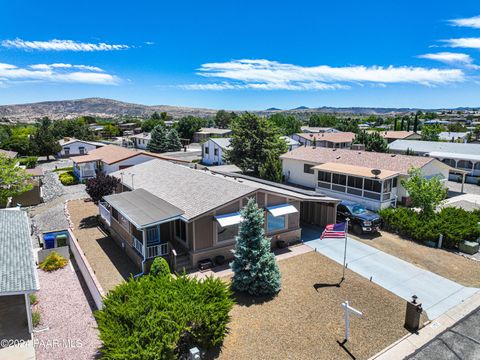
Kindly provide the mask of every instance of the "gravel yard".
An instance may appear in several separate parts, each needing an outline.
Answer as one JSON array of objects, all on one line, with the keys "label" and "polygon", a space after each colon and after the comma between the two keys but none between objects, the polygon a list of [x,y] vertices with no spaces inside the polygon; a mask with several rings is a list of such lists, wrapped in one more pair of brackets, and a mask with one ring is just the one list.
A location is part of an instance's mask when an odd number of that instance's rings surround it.
[{"label": "gravel yard", "polygon": [[[37,360],[95,359],[97,355],[97,350],[101,344],[98,338],[97,324],[92,314],[93,301],[90,297],[79,271],[70,263],[65,268],[50,273],[37,269],[41,288],[37,295],[39,302],[38,306],[41,314],[41,323],[34,334],[34,338],[37,342],[35,348]],[[43,329],[47,330],[37,332]]]},{"label": "gravel yard", "polygon": [[98,211],[98,207],[92,202],[86,202],[83,200],[76,200],[68,202],[68,208],[74,227],[73,231],[77,240],[95,273],[103,289],[107,292],[126,279],[140,272],[140,270],[134,264],[120,247],[100,228],[96,218]]},{"label": "gravel yard", "polygon": [[[339,288],[336,284],[341,279],[342,267],[333,261],[315,252],[309,252],[279,262],[282,275],[282,290],[277,297],[269,301],[252,301],[248,296],[238,296],[238,301],[231,313],[230,333],[226,338],[220,353],[212,356],[225,359],[366,359],[408,333],[403,327],[405,310],[405,301],[364,278],[348,270],[346,274],[346,279]],[[338,344],[344,339],[344,317],[341,305],[345,300],[364,313],[363,318],[350,317],[350,339],[345,346],[352,356]]]},{"label": "gravel yard", "polygon": [[71,160],[61,160],[41,164],[40,166],[45,170],[42,189],[44,198],[44,203],[29,208],[28,212],[34,227],[34,234],[33,238],[35,248],[39,247],[39,243],[38,239],[42,232],[69,228],[69,224],[64,212],[65,201],[71,199],[79,199],[88,197],[85,191],[85,185],[81,184],[66,187],[61,184],[58,178],[58,173],[52,171],[56,167],[61,168],[71,165]]},{"label": "gravel yard", "polygon": [[352,237],[366,244],[411,263],[419,267],[466,286],[475,287],[480,287],[480,261],[470,259],[446,250],[431,248],[388,232],[381,231],[379,236],[372,236],[368,238],[365,236],[361,238],[353,236]]}]

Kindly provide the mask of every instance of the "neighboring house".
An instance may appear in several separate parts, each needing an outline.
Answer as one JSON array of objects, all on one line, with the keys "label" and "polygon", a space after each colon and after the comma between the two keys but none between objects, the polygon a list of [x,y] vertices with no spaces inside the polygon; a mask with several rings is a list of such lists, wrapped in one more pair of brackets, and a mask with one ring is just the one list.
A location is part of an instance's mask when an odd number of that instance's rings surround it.
[{"label": "neighboring house", "polygon": [[25,206],[30,206],[37,205],[43,202],[43,193],[42,189],[44,173],[43,169],[41,167],[37,167],[33,169],[25,169],[26,172],[31,175],[30,183],[33,188],[19,195],[12,197],[10,204],[12,206],[18,206],[16,205]]},{"label": "neighboring house", "polygon": [[12,159],[17,157],[18,153],[14,151],[0,149],[0,155],[2,155]]},{"label": "neighboring house", "polygon": [[300,146],[300,143],[297,141],[287,136],[281,136],[281,137],[287,144],[288,151],[294,150],[295,149]]},{"label": "neighboring house", "polygon": [[187,162],[177,159],[173,159],[169,157],[143,151],[138,151],[114,145],[108,145],[91,151],[89,154],[72,158],[73,164],[73,172],[80,181],[96,176],[97,171],[101,171],[107,174],[149,161],[157,158],[167,160],[181,162]]},{"label": "neighboring house", "polygon": [[225,151],[230,149],[231,138],[209,138],[206,142],[202,143],[202,164],[209,165],[223,165],[227,163],[224,156],[225,155]]},{"label": "neighboring house", "polygon": [[300,221],[314,223],[323,226],[336,221],[336,206],[339,201],[319,193],[297,189],[269,182],[256,180],[237,174],[216,174],[207,170],[198,170],[160,160],[153,160],[130,168],[123,173],[117,172],[111,174],[121,180],[120,193],[104,197],[104,202],[99,204],[100,215],[114,239],[133,261],[145,272],[154,258],[161,255],[168,258],[173,269],[198,265],[199,261],[206,259],[214,260],[218,256],[222,256],[226,259],[232,258],[232,251],[241,221],[240,211],[249,198],[255,198],[259,207],[265,209],[265,227],[267,236],[271,237],[274,247],[279,239],[288,243],[299,241],[301,233]]},{"label": "neighboring house", "polygon": [[328,127],[315,127],[305,126],[301,126],[301,129],[302,133],[321,133],[340,132],[337,129]]},{"label": "neighboring house", "polygon": [[[31,309],[29,295],[39,290],[38,277],[32,247],[31,230],[27,213],[17,208],[0,210],[0,318],[2,323],[1,332],[5,339],[30,341],[33,329]],[[4,347],[2,343],[0,350]],[[12,352],[11,356],[15,357]]]},{"label": "neighboring house", "polygon": [[198,130],[200,131],[195,132],[193,136],[193,142],[201,142],[208,139],[208,138],[215,137],[228,137],[232,134],[232,130],[228,129],[212,128],[202,128]]},{"label": "neighboring house", "polygon": [[300,133],[292,135],[291,138],[299,142],[301,146],[314,146],[314,139],[316,139],[316,147],[339,148],[350,148],[353,141],[355,137],[355,133],[351,132],[331,132],[327,133]]},{"label": "neighboring house", "polygon": [[97,142],[90,141],[86,141],[73,138],[65,138],[58,141],[61,146],[62,150],[56,156],[62,157],[66,157],[82,155],[88,154],[91,151],[101,147],[105,146],[105,144]]},{"label": "neighboring house", "polygon": [[142,132],[144,133],[137,134],[129,137],[129,138],[132,143],[134,148],[136,148],[146,150],[148,144],[151,139],[151,134],[147,132]]},{"label": "neighboring house", "polygon": [[[378,131],[379,135],[386,139],[388,143],[390,143],[396,140],[417,140],[421,139],[421,135],[415,132],[411,131]],[[372,132],[376,132],[374,131],[369,131]]]},{"label": "neighboring house", "polygon": [[439,160],[451,167],[450,180],[458,180],[459,174],[466,172],[465,182],[476,183],[480,177],[480,144],[466,143],[439,142],[433,141],[409,141],[397,140],[389,145],[390,152],[403,154],[409,152],[418,155],[428,156]]},{"label": "neighboring house", "polygon": [[333,149],[306,147],[301,147],[281,156],[283,172],[287,183],[314,189],[333,197],[357,202],[372,210],[377,210],[396,205],[397,201],[404,203],[409,203],[408,194],[401,184],[401,180],[408,178],[408,172],[411,167],[420,168],[424,177],[437,177],[444,181],[448,178],[449,166],[448,166],[433,158],[342,149]]},{"label": "neighboring house", "polygon": [[468,134],[470,133],[466,132],[442,132],[440,133],[439,134],[439,140],[443,141],[456,142],[467,142]]}]

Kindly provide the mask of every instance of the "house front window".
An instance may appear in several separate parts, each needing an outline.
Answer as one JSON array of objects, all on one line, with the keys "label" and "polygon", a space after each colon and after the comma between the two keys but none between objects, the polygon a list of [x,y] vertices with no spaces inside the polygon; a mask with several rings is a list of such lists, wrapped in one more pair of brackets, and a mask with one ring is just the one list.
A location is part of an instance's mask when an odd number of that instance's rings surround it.
[{"label": "house front window", "polygon": [[208,156],[209,152],[209,147],[207,146],[205,146],[205,154],[207,154]]},{"label": "house front window", "polygon": [[68,147],[64,147],[64,151],[65,155],[69,155],[70,153],[70,148]]},{"label": "house front window", "polygon": [[214,150],[214,156],[218,156],[218,150],[216,147]]},{"label": "house front window", "polygon": [[79,147],[79,152],[81,155],[85,154],[85,147]]},{"label": "house front window", "polygon": [[286,229],[286,215],[280,216],[274,216],[270,213],[268,213],[267,218],[267,232],[270,233],[275,232]]},{"label": "house front window", "polygon": [[312,169],[314,165],[308,164],[304,164],[304,173],[313,174],[314,174],[314,170]]},{"label": "house front window", "polygon": [[238,234],[239,229],[239,225],[234,225],[223,227],[221,227],[218,223],[217,226],[217,241],[219,242],[230,241],[235,239],[235,238]]}]

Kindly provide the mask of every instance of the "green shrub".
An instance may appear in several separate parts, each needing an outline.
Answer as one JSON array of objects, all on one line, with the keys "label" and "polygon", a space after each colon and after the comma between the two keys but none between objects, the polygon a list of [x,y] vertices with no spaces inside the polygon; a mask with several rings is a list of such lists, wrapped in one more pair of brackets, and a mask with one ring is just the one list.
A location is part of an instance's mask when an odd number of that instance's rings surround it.
[{"label": "green shrub", "polygon": [[54,251],[47,256],[47,257],[39,266],[41,269],[48,272],[57,270],[64,267],[68,262],[68,260],[63,257],[58,253]]},{"label": "green shrub", "polygon": [[62,185],[67,186],[74,185],[78,184],[78,180],[75,176],[73,172],[74,171],[68,171],[63,173],[62,172],[59,176],[59,179],[62,184]]},{"label": "green shrub", "polygon": [[19,159],[19,163],[24,166],[28,169],[32,169],[36,167],[38,161],[38,157],[32,156],[28,157]]},{"label": "green shrub", "polygon": [[151,266],[150,270],[150,274],[158,276],[164,276],[171,275],[171,272],[169,266],[167,262],[164,258],[160,257],[156,257],[158,258],[155,258]]},{"label": "green shrub", "polygon": [[414,240],[424,242],[430,241],[437,242],[441,233],[444,237],[443,244],[446,247],[456,247],[463,240],[467,240],[474,241],[480,234],[480,230],[477,224],[480,220],[480,211],[469,212],[461,208],[447,207],[440,211],[427,216],[418,213],[411,209],[406,208],[388,209],[381,210],[379,213],[383,220],[385,229],[413,239]]},{"label": "green shrub", "polygon": [[37,301],[38,300],[36,295],[34,294],[29,294],[29,299],[30,305],[32,305],[36,303]]},{"label": "green shrub", "polygon": [[206,350],[221,344],[227,332],[227,326],[230,320],[229,313],[233,305],[230,289],[228,285],[219,279],[211,277],[201,280],[184,275],[176,277],[145,275],[136,280],[132,278],[118,286],[108,293],[104,301],[104,307],[95,313],[103,346],[101,350],[106,359],[176,359],[186,355],[191,347],[196,346]]},{"label": "green shrub", "polygon": [[41,320],[41,316],[39,311],[33,311],[32,314],[32,323],[33,327],[37,327],[40,324]]}]

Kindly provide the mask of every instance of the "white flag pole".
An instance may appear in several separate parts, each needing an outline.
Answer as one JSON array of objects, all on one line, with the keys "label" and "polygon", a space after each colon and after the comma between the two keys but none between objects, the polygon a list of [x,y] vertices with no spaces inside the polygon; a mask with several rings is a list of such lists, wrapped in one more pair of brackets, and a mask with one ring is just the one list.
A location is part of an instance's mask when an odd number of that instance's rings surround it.
[{"label": "white flag pole", "polygon": [[349,218],[346,218],[345,227],[345,237],[344,241],[345,245],[344,250],[343,269],[342,277],[342,281],[345,280],[345,276],[346,260],[347,246],[348,232],[348,228]]}]

